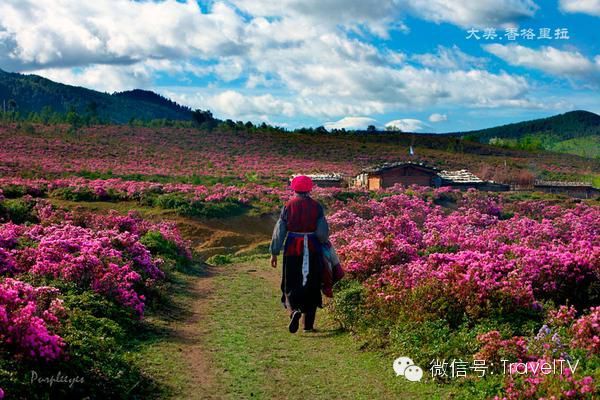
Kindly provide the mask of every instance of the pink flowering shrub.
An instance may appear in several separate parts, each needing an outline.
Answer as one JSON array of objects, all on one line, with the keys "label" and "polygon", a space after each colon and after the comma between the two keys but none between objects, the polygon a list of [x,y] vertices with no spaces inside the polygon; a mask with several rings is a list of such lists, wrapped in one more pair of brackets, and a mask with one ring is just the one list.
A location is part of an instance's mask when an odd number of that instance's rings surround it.
[{"label": "pink flowering shrub", "polygon": [[[19,378],[25,375],[33,363],[44,362],[43,366],[48,372],[67,371],[74,374],[84,371],[98,371],[86,377],[86,383],[80,389],[108,393],[111,398],[129,388],[141,379],[137,369],[124,357],[122,340],[125,330],[134,327],[142,316],[149,297],[153,301],[161,296],[166,285],[164,266],[167,261],[172,265],[191,258],[189,243],[182,238],[173,223],[151,223],[142,219],[135,213],[124,215],[113,213],[98,215],[88,213],[57,210],[44,201],[37,201],[32,209],[32,216],[38,223],[18,224],[7,222],[0,224],[0,352],[3,358],[0,368],[0,376],[10,378],[1,385],[9,396],[21,395],[25,398],[33,398],[41,388],[25,384]],[[150,235],[158,236],[162,244],[169,247],[170,253],[161,253],[145,239]],[[118,371],[124,378],[114,377],[114,371]],[[18,371],[11,375],[5,371]]]},{"label": "pink flowering shrub", "polygon": [[[359,201],[342,204],[329,218],[333,241],[349,277],[362,285],[362,290],[352,298],[360,315],[340,320],[356,321],[349,328],[363,333],[376,343],[390,337],[390,345],[398,348],[401,353],[426,353],[429,358],[459,354],[499,366],[502,360],[525,363],[532,367],[549,360],[572,360],[587,357],[575,374],[565,370],[562,375],[522,376],[510,368],[504,381],[496,374],[497,384],[504,384],[498,399],[578,398],[591,399],[596,393],[595,377],[598,371],[599,311],[596,287],[600,278],[600,208],[581,203],[567,207],[541,202],[507,202],[500,197],[470,191],[464,194],[446,189],[426,192],[416,188],[392,188],[381,192],[379,200]],[[339,296],[333,312],[344,309]],[[422,358],[421,365],[432,360]],[[487,392],[482,398],[498,392]]]},{"label": "pink flowering shrub", "polygon": [[58,290],[50,287],[34,287],[26,283],[11,278],[7,278],[0,282],[0,346],[13,350],[20,357],[25,357],[35,359],[54,360],[60,357],[65,345],[62,338],[55,333],[60,324],[60,319],[65,310],[62,306],[61,300],[57,298]]},{"label": "pink flowering shrub", "polygon": [[507,339],[503,339],[499,331],[491,331],[487,333],[478,335],[477,338],[478,342],[482,345],[478,353],[473,356],[474,359],[479,360],[485,360],[496,365],[500,365],[502,359],[507,359],[513,361],[528,361],[527,339],[523,337],[514,337]]},{"label": "pink flowering shrub", "polygon": [[494,397],[495,400],[519,400],[542,399],[594,399],[597,392],[595,385],[594,380],[591,376],[587,376],[577,379],[570,369],[566,368],[556,374],[538,374],[533,376],[521,377],[511,375],[507,378],[503,395]]},{"label": "pink flowering shrub", "polygon": [[441,207],[417,197],[399,193],[378,201],[372,200],[366,203],[352,203],[331,215],[332,238],[348,272],[360,280],[368,280],[370,288],[392,301],[419,287],[434,285],[464,312],[472,317],[482,316],[493,307],[501,305],[507,310],[519,308],[537,308],[540,302],[550,300],[560,304],[570,300],[574,304],[582,305],[589,301],[588,291],[600,275],[600,210],[596,207],[580,205],[572,209],[563,209],[559,213],[551,206],[549,218],[542,212],[540,220],[517,215],[507,219],[499,219],[502,209],[501,201],[468,192],[459,203],[458,209],[449,213]]},{"label": "pink flowering shrub", "polygon": [[573,338],[571,344],[573,347],[586,349],[591,354],[600,354],[600,307],[593,307],[590,311],[590,313],[576,320],[571,327]]},{"label": "pink flowering shrub", "polygon": [[549,311],[549,324],[556,327],[562,327],[571,325],[575,319],[577,314],[577,310],[573,306],[561,305],[558,309]]},{"label": "pink flowering shrub", "polygon": [[[1,272],[15,274],[26,272],[35,276],[44,276],[75,283],[81,288],[93,290],[106,296],[131,309],[141,316],[143,312],[145,296],[142,292],[164,278],[164,273],[161,269],[162,260],[152,255],[149,249],[141,242],[141,238],[150,231],[160,232],[164,238],[175,246],[177,254],[184,258],[190,259],[189,244],[182,239],[174,225],[169,223],[152,224],[142,219],[135,212],[124,216],[114,213],[106,215],[78,214],[59,212],[60,218],[54,218],[55,210],[40,204],[38,213],[43,214],[40,218],[45,224],[25,226],[8,223],[0,225],[0,250]],[[19,246],[19,242],[26,242],[28,246]]]}]

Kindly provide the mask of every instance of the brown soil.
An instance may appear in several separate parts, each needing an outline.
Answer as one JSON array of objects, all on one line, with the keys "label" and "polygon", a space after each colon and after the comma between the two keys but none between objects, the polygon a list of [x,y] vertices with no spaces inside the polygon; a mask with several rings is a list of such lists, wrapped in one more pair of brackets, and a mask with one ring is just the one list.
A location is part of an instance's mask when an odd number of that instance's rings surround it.
[{"label": "brown soil", "polygon": [[176,217],[170,219],[177,223],[179,229],[185,237],[191,240],[195,251],[202,257],[207,258],[216,254],[221,254],[234,253],[252,249],[258,244],[264,242],[270,238],[271,233],[276,217],[269,215],[263,216],[245,216],[216,220],[199,220]]},{"label": "brown soil", "polygon": [[213,293],[213,280],[214,272],[208,265],[202,275],[192,281],[189,290],[194,301],[191,305],[189,317],[178,326],[174,334],[182,345],[182,356],[187,367],[188,385],[185,395],[187,399],[218,399],[215,380],[213,361],[213,355],[209,353],[203,339],[208,333],[207,324],[205,320],[209,315],[209,306]]}]

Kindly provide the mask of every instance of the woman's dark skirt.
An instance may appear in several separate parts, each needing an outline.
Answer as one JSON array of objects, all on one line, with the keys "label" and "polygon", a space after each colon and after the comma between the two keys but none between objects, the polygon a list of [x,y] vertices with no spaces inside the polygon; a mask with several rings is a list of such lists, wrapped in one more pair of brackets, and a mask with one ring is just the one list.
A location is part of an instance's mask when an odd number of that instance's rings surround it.
[{"label": "woman's dark skirt", "polygon": [[303,280],[302,267],[303,261],[303,257],[302,253],[298,254],[298,248],[301,248],[297,240],[303,240],[302,238],[292,237],[288,236],[286,240],[283,261],[283,270],[281,286],[282,294],[282,303],[287,307],[293,310],[299,310],[303,312],[310,312],[318,307],[322,307],[321,289],[322,253],[320,244],[314,235],[309,235],[309,272],[306,284],[302,286]]}]

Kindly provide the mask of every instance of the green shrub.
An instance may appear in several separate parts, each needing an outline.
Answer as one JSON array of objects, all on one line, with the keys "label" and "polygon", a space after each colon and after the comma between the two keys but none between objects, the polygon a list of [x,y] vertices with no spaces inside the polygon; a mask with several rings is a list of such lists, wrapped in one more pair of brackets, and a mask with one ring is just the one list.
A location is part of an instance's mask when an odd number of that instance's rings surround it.
[{"label": "green shrub", "polygon": [[163,236],[161,232],[157,231],[149,231],[140,238],[140,243],[144,245],[150,251],[155,255],[172,259],[177,259],[179,255],[177,245],[173,242],[168,240]]},{"label": "green shrub", "polygon": [[26,186],[20,185],[11,184],[7,184],[7,185],[2,186],[3,195],[7,198],[18,198],[23,196],[27,194],[27,190]]},{"label": "green shrub", "polygon": [[71,201],[95,201],[99,200],[98,196],[89,188],[85,187],[77,188],[66,187],[53,190],[49,196],[61,199]]},{"label": "green shrub", "polygon": [[33,211],[35,203],[33,200],[21,199],[6,199],[0,203],[0,214],[3,218],[11,221],[16,224],[21,224],[27,222],[35,222],[37,219]]},{"label": "green shrub", "polygon": [[173,209],[182,215],[191,217],[210,218],[220,218],[241,215],[247,210],[247,206],[236,200],[232,199],[228,199],[218,202],[207,202],[200,200],[194,200],[182,193],[170,193],[146,198],[144,202],[151,202],[153,206],[165,209]]},{"label": "green shrub", "polygon": [[230,264],[234,261],[232,256],[228,254],[218,254],[211,257],[207,260],[207,263],[211,265],[223,265]]},{"label": "green shrub", "polygon": [[334,318],[344,329],[351,330],[358,330],[358,323],[362,321],[365,303],[364,299],[365,295],[365,288],[360,282],[353,280],[342,280],[335,285],[334,290],[334,297],[332,303],[332,309]]},{"label": "green shrub", "polygon": [[220,202],[193,202],[190,213],[185,215],[209,218],[221,218],[235,216],[244,214],[248,207],[236,200],[227,200]]}]

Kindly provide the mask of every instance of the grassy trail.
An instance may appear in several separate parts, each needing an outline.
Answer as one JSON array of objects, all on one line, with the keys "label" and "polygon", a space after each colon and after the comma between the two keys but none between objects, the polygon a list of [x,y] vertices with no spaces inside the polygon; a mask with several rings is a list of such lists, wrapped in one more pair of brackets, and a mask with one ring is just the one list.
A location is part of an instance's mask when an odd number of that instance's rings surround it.
[{"label": "grassy trail", "polygon": [[265,258],[254,261],[209,268],[207,274],[190,279],[192,296],[185,301],[192,301],[190,317],[177,323],[174,330],[176,341],[161,342],[152,352],[158,365],[163,357],[172,361],[166,366],[173,371],[161,369],[161,376],[177,388],[173,398],[202,399],[432,399],[448,398],[440,388],[426,383],[411,383],[400,377],[395,377],[391,365],[394,357],[385,357],[372,352],[359,350],[357,343],[348,334],[338,330],[325,311],[320,311],[317,322],[318,332],[310,334],[299,333],[292,336],[287,330],[288,317],[278,303],[278,272],[268,267]]}]

